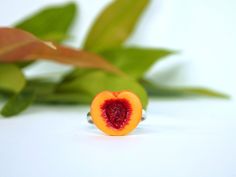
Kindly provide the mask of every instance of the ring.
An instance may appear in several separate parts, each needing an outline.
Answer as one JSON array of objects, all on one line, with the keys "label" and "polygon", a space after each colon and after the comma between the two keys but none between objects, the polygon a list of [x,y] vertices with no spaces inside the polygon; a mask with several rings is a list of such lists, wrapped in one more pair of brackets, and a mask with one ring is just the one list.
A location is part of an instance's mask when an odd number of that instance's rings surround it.
[{"label": "ring", "polygon": [[137,127],[140,122],[146,119],[146,113],[142,106],[140,99],[137,95],[130,91],[118,91],[120,92],[103,91],[95,96],[93,100],[90,108],[90,112],[87,113],[87,118],[88,122],[95,125],[99,129],[103,132],[108,135],[114,136],[118,136],[127,135]]},{"label": "ring", "polygon": [[[142,114],[141,121],[147,120],[146,119],[146,112],[143,108],[142,110]],[[93,121],[92,121],[90,112],[88,112],[87,115],[87,119],[88,123],[93,124]]]}]

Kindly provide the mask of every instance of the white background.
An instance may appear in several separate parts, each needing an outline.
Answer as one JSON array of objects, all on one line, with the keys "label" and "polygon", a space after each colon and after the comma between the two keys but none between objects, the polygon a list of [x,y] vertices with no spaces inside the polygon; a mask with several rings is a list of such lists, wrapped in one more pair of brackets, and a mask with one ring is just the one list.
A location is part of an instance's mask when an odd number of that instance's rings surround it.
[{"label": "white background", "polygon": [[[208,87],[228,93],[234,96],[236,95],[236,84],[235,80],[236,72],[235,65],[236,67],[236,22],[236,1],[234,0],[168,0],[153,0],[142,18],[137,30],[131,37],[127,44],[155,47],[165,47],[180,51],[180,54],[174,56],[154,67],[151,73],[159,72],[155,77],[157,80],[169,85],[202,86]],[[43,0],[23,1],[9,0],[0,2],[0,26],[8,26],[13,24],[24,17],[49,4],[68,2],[64,0]],[[83,40],[87,30],[93,21],[95,16],[111,1],[108,0],[77,0],[79,7],[79,12],[76,24],[72,32],[73,39],[71,43],[74,47],[81,46]]]},{"label": "white background", "polygon": [[[0,177],[122,177],[215,177],[236,177],[236,143],[235,139],[236,129],[236,104],[233,98],[231,101],[200,99],[202,100],[151,100],[148,109],[148,119],[139,126],[131,135],[123,137],[113,137],[105,136],[92,125],[87,124],[85,117],[89,107],[71,106],[52,107],[44,106],[35,106],[17,117],[10,119],[0,118]],[[235,69],[236,59],[235,47],[236,43],[236,25],[235,21],[236,15],[236,1],[232,0],[154,0],[145,13],[136,31],[128,41],[128,45],[140,45],[154,47],[165,47],[182,51],[179,55],[171,57],[155,66],[148,76],[155,77],[154,73],[158,72],[156,79],[160,82],[170,85],[177,85],[206,86],[229,93],[235,97],[236,95]],[[46,5],[56,2],[66,2],[61,0],[41,0],[23,1],[9,0],[0,2],[0,26],[8,26],[25,16]],[[110,1],[104,0],[78,0],[80,9],[78,21],[72,32],[75,39],[69,44],[80,47],[88,28],[97,14]],[[43,64],[39,70],[48,65]],[[59,66],[54,66],[54,69],[59,69]]]}]

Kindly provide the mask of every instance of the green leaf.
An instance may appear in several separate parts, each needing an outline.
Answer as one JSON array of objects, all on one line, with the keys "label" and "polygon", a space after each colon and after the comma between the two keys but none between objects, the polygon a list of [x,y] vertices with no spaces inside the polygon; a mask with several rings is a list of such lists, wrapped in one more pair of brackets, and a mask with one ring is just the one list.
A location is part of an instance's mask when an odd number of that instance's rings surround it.
[{"label": "green leaf", "polygon": [[3,98],[4,100],[4,96],[1,92],[0,94],[0,102]]},{"label": "green leaf", "polygon": [[75,94],[77,93],[83,95],[85,99],[86,97],[86,102],[84,103],[90,103],[95,95],[102,91],[107,90],[114,91],[129,90],[137,94],[140,98],[144,107],[146,107],[148,102],[148,98],[146,92],[141,85],[134,80],[128,77],[119,77],[119,76],[104,72],[104,71],[88,69],[82,69],[80,70],[76,70],[74,71],[65,78],[59,85],[56,91],[56,93],[66,93]]},{"label": "green leaf", "polygon": [[155,84],[150,81],[146,80],[141,80],[141,83],[147,91],[150,96],[163,97],[176,97],[195,96],[203,96],[220,98],[227,99],[229,98],[229,96],[223,93],[209,89],[205,88],[197,87],[170,87],[162,86]]},{"label": "green leaf", "polygon": [[66,92],[64,93],[52,93],[47,95],[37,96],[36,101],[37,103],[58,104],[88,104],[90,103],[92,98],[90,94],[79,92],[75,92],[69,93],[71,92]]},{"label": "green leaf", "polygon": [[13,63],[20,68],[25,68],[29,66],[35,62],[33,61],[18,61]]},{"label": "green leaf", "polygon": [[100,54],[109,61],[128,74],[132,77],[138,79],[142,77],[150,68],[154,63],[169,55],[173,54],[176,52],[170,50],[164,49],[145,48],[133,47],[118,47],[120,48],[115,48],[106,50],[101,52]]},{"label": "green leaf", "polygon": [[5,104],[1,111],[1,115],[5,117],[11,117],[16,115],[22,112],[28,108],[32,103],[34,100],[35,96],[33,92],[25,94],[26,93],[22,92],[18,94],[11,97]]},{"label": "green leaf", "polygon": [[64,5],[47,7],[48,8],[43,9],[15,25],[15,27],[25,30],[32,33],[33,34],[42,39],[56,42],[60,42],[65,39],[66,36],[68,36],[68,31],[70,28],[75,18],[76,14],[76,5],[73,3],[69,3]]},{"label": "green leaf", "polygon": [[135,27],[140,16],[148,4],[149,0],[116,0],[109,5],[98,17],[92,26],[85,41],[84,48],[88,50],[96,51],[100,51],[107,48],[116,47],[121,45],[129,36],[133,31]]},{"label": "green leaf", "polygon": [[41,79],[35,79],[33,80],[29,80],[27,84],[27,87],[24,89],[26,93],[30,92],[28,93],[34,92],[35,94],[35,102],[39,103],[56,104],[80,104],[89,103],[90,99],[90,97],[85,94],[80,93],[76,92],[76,93],[67,92],[63,93],[59,92],[60,93],[55,92],[55,89],[57,85],[57,82],[49,80]]},{"label": "green leaf", "polygon": [[25,79],[24,75],[20,69],[16,66],[12,64],[0,64],[0,90],[2,90],[8,92],[12,92],[16,93],[21,91],[24,87],[26,82]]}]

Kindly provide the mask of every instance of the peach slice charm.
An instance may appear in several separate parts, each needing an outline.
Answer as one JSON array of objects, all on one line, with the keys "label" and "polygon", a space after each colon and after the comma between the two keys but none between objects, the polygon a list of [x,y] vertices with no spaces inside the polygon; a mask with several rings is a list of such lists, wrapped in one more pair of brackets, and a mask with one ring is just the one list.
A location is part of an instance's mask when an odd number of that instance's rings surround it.
[{"label": "peach slice charm", "polygon": [[104,91],[95,96],[92,102],[90,112],[92,120],[96,127],[105,133],[112,136],[117,136],[126,135],[136,128],[141,120],[142,116],[142,105],[140,100],[138,96],[133,93],[129,91],[114,92],[108,91]]}]

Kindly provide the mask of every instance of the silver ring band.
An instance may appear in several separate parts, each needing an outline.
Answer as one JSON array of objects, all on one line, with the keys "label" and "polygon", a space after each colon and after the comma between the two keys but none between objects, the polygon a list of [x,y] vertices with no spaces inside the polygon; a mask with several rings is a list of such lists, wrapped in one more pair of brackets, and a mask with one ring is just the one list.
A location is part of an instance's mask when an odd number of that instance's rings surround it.
[{"label": "silver ring band", "polygon": [[[87,119],[88,123],[93,124],[93,121],[92,121],[90,112],[88,112],[87,115]],[[146,119],[146,112],[143,108],[142,111],[142,116],[141,121],[147,120]]]}]

